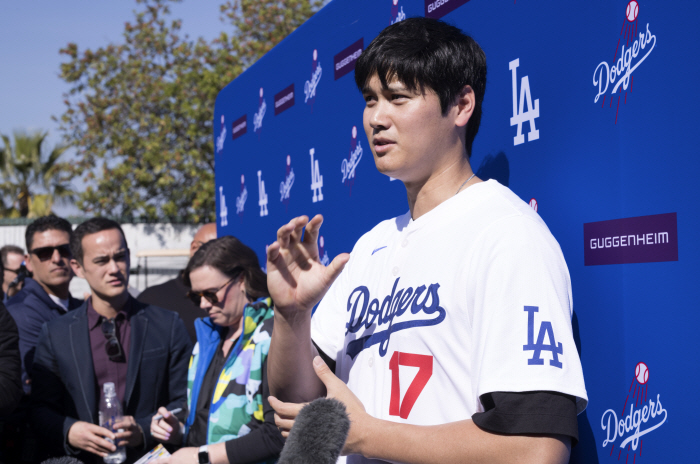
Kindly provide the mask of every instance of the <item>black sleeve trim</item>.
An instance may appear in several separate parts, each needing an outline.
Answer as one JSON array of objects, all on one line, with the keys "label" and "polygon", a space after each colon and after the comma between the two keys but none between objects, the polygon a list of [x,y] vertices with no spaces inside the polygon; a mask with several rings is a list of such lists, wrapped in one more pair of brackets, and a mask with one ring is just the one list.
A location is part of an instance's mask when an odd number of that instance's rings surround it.
[{"label": "black sleeve trim", "polygon": [[484,394],[480,399],[486,411],[474,414],[472,418],[475,424],[486,431],[505,434],[557,434],[572,437],[572,447],[578,443],[578,430],[576,400],[573,396],[551,391],[532,391],[528,392],[496,392]]},{"label": "black sleeve trim", "polygon": [[335,373],[336,363],[336,361],[329,357],[326,353],[322,351],[318,345],[312,340],[312,342],[314,346],[317,350],[319,354],[319,355],[327,365],[331,371],[331,372]]}]

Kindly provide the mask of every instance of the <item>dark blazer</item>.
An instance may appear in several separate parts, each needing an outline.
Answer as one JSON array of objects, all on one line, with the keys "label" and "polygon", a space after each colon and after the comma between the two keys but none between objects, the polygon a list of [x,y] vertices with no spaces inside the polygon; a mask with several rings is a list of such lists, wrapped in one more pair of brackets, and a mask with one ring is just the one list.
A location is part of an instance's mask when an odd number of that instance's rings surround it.
[{"label": "dark blazer", "polygon": [[17,328],[15,322],[4,306],[0,301],[0,422],[12,412],[19,403],[23,394],[21,382],[21,366],[19,350],[19,338]]},{"label": "dark blazer", "polygon": [[[100,394],[97,390],[88,329],[87,303],[81,307],[45,324],[42,329],[34,360],[32,395],[32,422],[38,434],[48,446],[52,455],[65,454],[76,455],[85,462],[103,462],[98,456],[75,450],[67,444],[68,429],[78,420],[98,424]],[[160,405],[172,409],[179,407],[186,408],[187,369],[192,346],[183,323],[176,313],[132,300],[134,313],[131,317],[131,338],[123,414],[133,416],[144,432],[145,444],[140,450],[127,449],[127,462],[133,462],[156,444],[149,431],[151,419]]]},{"label": "dark blazer", "polygon": [[[16,322],[19,335],[19,345],[22,364],[22,383],[26,393],[30,393],[30,386],[26,381],[31,371],[36,346],[39,340],[39,336],[43,323],[62,316],[66,311],[52,300],[40,284],[31,278],[26,278],[23,289],[13,297],[9,299],[6,305],[8,310]],[[82,304],[83,300],[69,297],[68,310],[76,309]]]}]

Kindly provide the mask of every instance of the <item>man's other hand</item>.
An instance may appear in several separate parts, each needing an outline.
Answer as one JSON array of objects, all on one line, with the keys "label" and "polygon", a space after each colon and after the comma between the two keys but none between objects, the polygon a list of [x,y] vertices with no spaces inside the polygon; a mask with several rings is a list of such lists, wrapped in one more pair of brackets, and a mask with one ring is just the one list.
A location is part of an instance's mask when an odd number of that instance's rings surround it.
[{"label": "man's other hand", "polygon": [[115,422],[114,427],[115,430],[124,430],[115,434],[118,446],[137,447],[142,445],[144,440],[143,432],[132,416],[123,416],[120,420]]}]

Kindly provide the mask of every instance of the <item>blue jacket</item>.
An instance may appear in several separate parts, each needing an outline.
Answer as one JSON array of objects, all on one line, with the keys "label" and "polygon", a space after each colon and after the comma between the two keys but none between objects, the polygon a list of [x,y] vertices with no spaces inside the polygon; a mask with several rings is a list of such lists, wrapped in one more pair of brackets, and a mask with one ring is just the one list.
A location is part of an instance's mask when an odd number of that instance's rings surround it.
[{"label": "blue jacket", "polygon": [[[33,368],[32,420],[37,436],[41,437],[43,445],[54,455],[73,454],[86,463],[102,463],[101,457],[84,452],[77,452],[67,444],[67,432],[77,420],[97,424],[100,393],[97,389],[88,326],[87,303],[81,307],[43,325]],[[151,419],[161,405],[169,409],[184,408],[186,403],[187,368],[192,345],[183,323],[176,313],[132,299],[131,336],[123,410],[125,415],[133,416],[144,432],[144,443],[140,450],[127,448],[127,464],[135,461],[156,444],[150,432]]]},{"label": "blue jacket", "polygon": [[[8,301],[7,309],[14,319],[18,328],[20,353],[22,364],[22,379],[23,387],[26,393],[30,393],[30,386],[26,381],[32,368],[35,350],[38,343],[42,325],[47,322],[65,314],[65,310],[53,301],[39,283],[30,278],[26,278],[23,289]],[[80,306],[84,301],[70,297],[68,309],[72,310]]]}]

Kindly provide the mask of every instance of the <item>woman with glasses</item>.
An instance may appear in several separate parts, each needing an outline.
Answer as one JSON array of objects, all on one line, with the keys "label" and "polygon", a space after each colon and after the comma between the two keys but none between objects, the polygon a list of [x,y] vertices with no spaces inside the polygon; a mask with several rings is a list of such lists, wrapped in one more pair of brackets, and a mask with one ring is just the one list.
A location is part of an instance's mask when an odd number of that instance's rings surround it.
[{"label": "woman with glasses", "polygon": [[193,350],[188,375],[188,413],[186,421],[183,425],[165,408],[158,409],[163,418],[155,416],[151,424],[151,434],[160,441],[185,446],[170,457],[157,462],[168,463],[246,463],[275,462],[285,442],[274,422],[274,412],[267,402],[269,394],[267,382],[267,356],[273,324],[273,305],[268,293],[266,278],[253,251],[234,237],[226,236],[202,245],[189,262],[184,272],[184,282],[192,289],[187,295],[209,315],[194,322],[198,340]]}]

